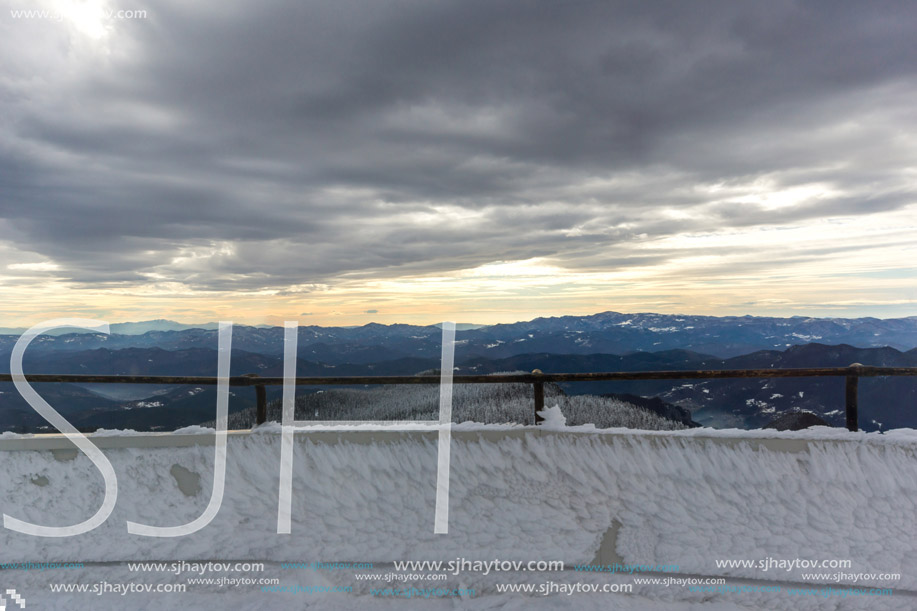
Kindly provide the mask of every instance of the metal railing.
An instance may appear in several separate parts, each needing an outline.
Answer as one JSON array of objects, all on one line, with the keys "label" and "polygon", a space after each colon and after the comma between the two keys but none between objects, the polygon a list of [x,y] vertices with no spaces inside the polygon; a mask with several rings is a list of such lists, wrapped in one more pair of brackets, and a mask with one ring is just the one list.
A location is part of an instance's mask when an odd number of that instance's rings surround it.
[{"label": "metal railing", "polygon": [[[578,382],[699,379],[830,377],[844,377],[846,381],[845,405],[847,430],[858,431],[858,382],[860,377],[905,376],[917,376],[917,368],[865,366],[855,362],[848,367],[715,370],[615,372],[581,373],[542,373],[539,369],[527,374],[475,375],[453,375],[453,384],[527,383],[533,385],[535,424],[543,419],[537,414],[544,409],[544,383]],[[35,374],[27,376],[29,383],[81,383],[217,385],[217,377],[190,376],[89,375],[77,374]],[[296,386],[317,386],[391,384],[441,384],[439,375],[415,376],[374,376],[296,377]],[[266,386],[284,384],[284,377],[261,377],[256,374],[229,377],[229,386],[255,387],[256,396],[256,424],[266,423],[267,413]],[[0,374],[0,382],[12,382],[12,374]]]}]

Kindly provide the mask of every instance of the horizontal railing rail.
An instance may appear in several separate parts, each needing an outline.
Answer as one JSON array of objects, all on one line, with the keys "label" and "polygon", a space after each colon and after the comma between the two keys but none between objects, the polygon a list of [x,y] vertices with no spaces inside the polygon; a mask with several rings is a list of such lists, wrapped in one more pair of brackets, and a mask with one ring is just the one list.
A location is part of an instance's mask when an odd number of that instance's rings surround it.
[{"label": "horizontal railing rail", "polygon": [[[858,430],[858,381],[860,377],[917,376],[917,368],[865,366],[855,363],[846,367],[808,368],[644,371],[631,371],[580,373],[546,373],[536,370],[531,373],[487,375],[455,375],[452,379],[453,384],[525,383],[533,385],[535,420],[536,424],[542,421],[538,413],[544,409],[544,383],[696,379],[778,378],[815,377],[844,377],[846,381],[846,427],[852,431]],[[196,376],[101,375],[85,374],[33,374],[26,377],[29,383],[135,384],[217,385],[218,377]],[[294,382],[299,386],[441,384],[440,375],[408,375],[404,376],[371,376],[297,377]],[[283,385],[284,377],[261,377],[255,373],[228,378],[229,386],[256,387],[256,423],[261,424],[266,421],[266,386]],[[12,382],[14,377],[10,374],[0,374],[0,382]]]}]

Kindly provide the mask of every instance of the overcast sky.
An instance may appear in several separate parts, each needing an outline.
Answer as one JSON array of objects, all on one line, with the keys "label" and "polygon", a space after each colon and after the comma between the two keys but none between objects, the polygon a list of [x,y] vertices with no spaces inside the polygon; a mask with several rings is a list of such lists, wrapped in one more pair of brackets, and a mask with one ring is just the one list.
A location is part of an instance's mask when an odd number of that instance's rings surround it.
[{"label": "overcast sky", "polygon": [[917,2],[713,2],[339,0],[319,2],[207,1],[14,2],[0,11],[0,326],[28,326],[54,316],[88,316],[115,321],[161,318],[258,322],[299,319],[302,324],[461,321],[484,323],[609,310],[707,314],[908,316],[917,314]]}]

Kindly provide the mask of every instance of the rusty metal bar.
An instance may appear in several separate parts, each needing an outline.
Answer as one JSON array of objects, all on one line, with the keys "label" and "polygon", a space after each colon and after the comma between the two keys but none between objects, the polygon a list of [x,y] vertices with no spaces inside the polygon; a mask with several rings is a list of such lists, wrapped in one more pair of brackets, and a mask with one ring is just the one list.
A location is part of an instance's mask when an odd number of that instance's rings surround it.
[{"label": "rusty metal bar", "polygon": [[266,390],[263,384],[255,385],[256,397],[256,424],[264,424],[267,420],[267,409]]},{"label": "rusty metal bar", "polygon": [[[267,405],[265,385],[262,383],[255,383],[256,403],[256,425],[264,424],[267,420]],[[260,376],[256,373],[250,373],[241,377],[259,379],[260,382]]]},{"label": "rusty metal bar", "polygon": [[[534,410],[534,421],[535,425],[539,425],[543,420],[539,413],[544,410],[544,383],[540,380],[533,382]],[[542,377],[542,371],[537,369],[533,370],[532,374],[538,377]]]},{"label": "rusty metal bar", "polygon": [[[846,426],[851,431],[858,431],[858,381],[860,377],[889,376],[917,376],[917,368],[865,366],[855,363],[848,367],[723,370],[653,371],[543,374],[540,370],[534,370],[531,374],[461,375],[453,377],[453,384],[498,383],[529,383],[533,385],[536,425],[542,420],[536,413],[544,409],[544,383],[551,382],[700,379],[825,377],[846,377]],[[29,383],[88,383],[216,385],[219,378],[200,376],[145,376],[123,375],[43,374],[27,375]],[[297,385],[441,384],[440,376],[342,376],[338,377],[301,377],[294,380]],[[283,385],[284,377],[261,378],[257,374],[229,377],[229,386],[254,386],[256,393],[256,419],[259,424],[266,422],[266,385]],[[0,374],[0,383],[13,381],[12,374]]]},{"label": "rusty metal bar", "polygon": [[846,378],[846,395],[845,400],[846,422],[846,426],[849,431],[858,431],[858,387],[859,373],[863,366],[858,363],[854,363],[849,368],[849,372]]},{"label": "rusty metal bar", "polygon": [[[659,371],[482,375],[458,375],[453,377],[453,384],[492,383],[517,383],[599,381],[689,379],[780,378],[805,377],[847,377],[850,373],[850,367],[811,368]],[[30,383],[70,382],[75,383],[166,384],[217,385],[217,377],[191,376],[86,375],[82,374],[33,374],[26,377]],[[358,385],[387,384],[440,384],[440,376],[341,376],[337,377],[296,377],[295,385]],[[859,366],[856,371],[857,377],[890,376],[917,376],[917,368]],[[235,386],[283,385],[284,377],[267,377],[235,376],[229,378],[229,385]],[[0,374],[0,382],[12,382],[12,374]]]}]

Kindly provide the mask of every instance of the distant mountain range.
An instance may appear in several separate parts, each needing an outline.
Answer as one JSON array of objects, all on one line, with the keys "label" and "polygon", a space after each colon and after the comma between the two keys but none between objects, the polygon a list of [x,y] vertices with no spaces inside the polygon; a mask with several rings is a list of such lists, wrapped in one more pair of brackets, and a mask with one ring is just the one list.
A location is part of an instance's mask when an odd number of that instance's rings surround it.
[{"label": "distant mountain range", "polygon": [[[196,328],[203,329],[218,329],[218,323],[185,324],[163,319],[158,319],[149,321],[137,322],[115,323],[110,324],[110,331],[115,334],[128,335],[140,335],[152,331],[178,331]],[[48,335],[58,336],[73,333],[85,333],[85,330],[77,328],[61,328],[51,331]],[[27,329],[23,328],[0,328],[0,334],[20,335]]]},{"label": "distant mountain range", "polygon": [[[540,318],[533,321],[458,330],[455,358],[459,374],[540,369],[547,372],[843,366],[853,363],[917,367],[917,317],[898,319],[840,319],[684,316],[606,313],[580,317]],[[25,355],[26,373],[81,373],[154,375],[216,375],[217,335],[215,328],[169,328],[171,321],[151,321],[144,323],[125,323],[134,334],[114,331],[109,335],[86,332],[37,337]],[[835,425],[843,423],[843,383],[841,379],[662,381],[564,384],[567,394],[627,393],[660,399],[691,410],[693,420],[709,426],[759,427],[778,414],[792,409],[813,411]],[[442,331],[436,326],[370,324],[355,328],[304,326],[299,329],[298,376],[405,375],[439,367]],[[211,387],[189,395],[189,387],[151,387],[146,397],[140,388],[120,389],[56,384],[39,386],[39,391],[75,424],[88,428],[173,428],[212,419],[214,401]],[[917,381],[908,379],[861,380],[861,424],[865,429],[917,426]],[[236,325],[233,331],[232,375],[282,376],[283,328]],[[0,384],[0,430],[35,430],[44,423],[9,384]],[[10,353],[18,335],[0,335],[0,372],[8,372]],[[237,411],[253,405],[252,389],[235,389],[230,408]]]},{"label": "distant mountain range", "polygon": [[[457,331],[457,357],[505,358],[521,354],[548,352],[559,354],[623,354],[639,351],[652,352],[681,349],[727,358],[762,350],[780,350],[805,343],[846,344],[865,348],[888,346],[904,351],[917,347],[917,317],[893,319],[860,318],[854,319],[834,318],[710,317],[606,312],[590,316],[541,318],[526,322],[467,328]],[[385,325],[371,323],[358,328],[300,326],[298,340],[300,357],[331,364],[368,363],[407,357],[438,358],[440,354],[441,331],[437,326]],[[167,350],[216,347],[217,335],[215,328],[166,328],[171,325],[184,326],[166,321],[151,321],[147,323],[128,323],[131,333],[119,332],[119,325],[112,325],[112,335],[83,332],[43,337],[35,340],[29,350],[85,350],[104,347],[111,349],[157,347]],[[234,325],[233,346],[253,353],[279,355],[283,354],[283,328]],[[0,335],[0,365],[18,338],[16,334]],[[142,332],[145,326],[157,327]]]}]

